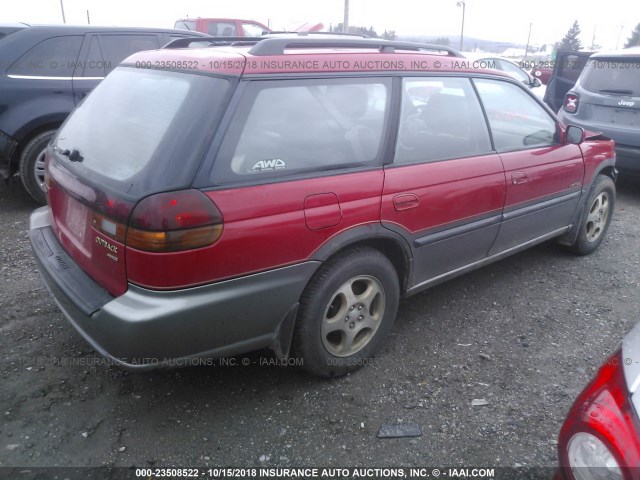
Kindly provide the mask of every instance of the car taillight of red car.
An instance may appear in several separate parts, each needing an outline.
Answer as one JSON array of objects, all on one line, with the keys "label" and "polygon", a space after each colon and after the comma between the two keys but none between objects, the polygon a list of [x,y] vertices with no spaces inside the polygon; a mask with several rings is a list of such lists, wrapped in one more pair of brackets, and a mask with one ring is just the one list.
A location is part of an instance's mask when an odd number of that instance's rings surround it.
[{"label": "car taillight of red car", "polygon": [[568,480],[633,480],[640,479],[640,423],[631,401],[624,377],[622,352],[618,350],[603,365],[596,376],[582,392],[572,406],[561,429],[558,443],[560,467],[557,477]]}]

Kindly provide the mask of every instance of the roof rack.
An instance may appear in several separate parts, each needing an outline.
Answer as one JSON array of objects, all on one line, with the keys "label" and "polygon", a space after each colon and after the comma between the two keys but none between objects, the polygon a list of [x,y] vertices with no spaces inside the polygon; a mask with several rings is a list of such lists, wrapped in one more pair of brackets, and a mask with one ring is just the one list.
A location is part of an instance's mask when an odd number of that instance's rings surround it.
[{"label": "roof rack", "polygon": [[449,47],[438,45],[408,42],[390,41],[381,39],[369,38],[337,38],[333,39],[301,37],[302,38],[264,38],[253,46],[249,51],[250,54],[258,56],[279,55],[283,54],[285,49],[298,48],[368,48],[377,49],[382,53],[393,53],[397,50],[446,52],[447,56],[460,57],[464,57],[461,53]]},{"label": "roof rack", "polygon": [[164,45],[163,49],[169,49],[186,48],[190,47],[192,43],[204,43],[208,46],[221,46],[234,44],[241,41],[248,42],[252,45],[265,38],[258,37],[240,37],[236,36],[232,37],[217,37],[195,36],[190,37],[184,37],[173,40]]},{"label": "roof rack", "polygon": [[266,38],[270,38],[271,35],[275,35],[288,34],[292,36],[304,37],[313,36],[324,36],[329,37],[334,36],[338,37],[365,38],[372,38],[371,36],[361,33],[349,33],[339,32],[317,31],[302,31],[298,32],[284,31],[271,31],[264,34]]},{"label": "roof rack", "polygon": [[[174,40],[165,45],[164,49],[187,48],[193,43],[205,43],[209,46],[224,46],[228,45],[241,46],[252,46],[248,53],[257,56],[263,56],[282,55],[286,49],[299,48],[367,48],[376,49],[383,53],[394,53],[398,50],[442,52],[446,52],[446,56],[463,58],[464,56],[458,51],[449,47],[432,44],[394,41],[372,38],[361,38],[355,34],[352,39],[342,34],[335,34],[335,38],[312,38],[306,34],[315,32],[305,32],[301,34],[291,33],[296,36],[280,37],[276,36],[246,37],[186,37]],[[327,32],[316,32],[319,35]]]}]

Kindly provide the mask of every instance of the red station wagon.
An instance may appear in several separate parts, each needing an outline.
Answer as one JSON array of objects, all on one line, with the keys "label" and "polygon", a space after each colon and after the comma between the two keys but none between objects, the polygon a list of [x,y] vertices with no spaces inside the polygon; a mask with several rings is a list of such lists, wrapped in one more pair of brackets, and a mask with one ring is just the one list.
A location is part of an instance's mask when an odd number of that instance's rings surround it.
[{"label": "red station wagon", "polygon": [[613,141],[560,122],[523,84],[499,72],[469,69],[457,52],[442,47],[373,39],[281,36],[219,45],[220,38],[203,48],[187,48],[189,40],[176,40],[163,49],[135,54],[123,62],[79,105],[52,141],[47,153],[46,184],[49,205],[33,212],[29,234],[41,274],[64,314],[97,351],[123,366],[144,369],[192,358],[229,356],[269,347],[280,357],[296,356],[308,371],[323,376],[342,375],[357,368],[379,348],[395,320],[399,299],[552,238],[585,255],[596,249],[606,235],[615,204],[615,158]]}]

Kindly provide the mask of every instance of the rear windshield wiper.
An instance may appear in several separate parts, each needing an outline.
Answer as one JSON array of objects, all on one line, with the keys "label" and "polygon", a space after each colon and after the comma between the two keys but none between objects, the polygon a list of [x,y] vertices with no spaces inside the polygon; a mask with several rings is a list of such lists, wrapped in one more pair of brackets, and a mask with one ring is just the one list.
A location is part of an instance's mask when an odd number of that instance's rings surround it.
[{"label": "rear windshield wiper", "polygon": [[601,93],[619,94],[624,95],[632,95],[634,91],[629,90],[615,89],[602,89],[598,91]]},{"label": "rear windshield wiper", "polygon": [[69,150],[70,149],[66,149],[62,150],[59,150],[59,153],[64,156],[67,156],[71,162],[81,162],[85,159],[84,158],[77,149]]}]

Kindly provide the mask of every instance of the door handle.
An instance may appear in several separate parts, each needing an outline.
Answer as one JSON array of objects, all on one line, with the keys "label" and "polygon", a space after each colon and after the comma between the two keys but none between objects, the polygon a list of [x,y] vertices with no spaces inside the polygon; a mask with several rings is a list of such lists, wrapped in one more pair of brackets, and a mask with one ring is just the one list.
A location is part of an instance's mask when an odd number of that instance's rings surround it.
[{"label": "door handle", "polygon": [[511,178],[512,178],[512,182],[514,185],[523,184],[528,182],[528,177],[526,173],[524,172],[513,172]]},{"label": "door handle", "polygon": [[398,211],[413,209],[418,207],[420,202],[418,197],[413,194],[401,194],[397,195],[393,198],[393,202],[395,210]]}]

